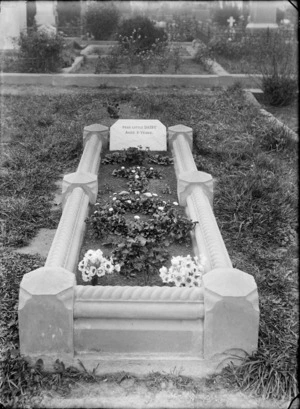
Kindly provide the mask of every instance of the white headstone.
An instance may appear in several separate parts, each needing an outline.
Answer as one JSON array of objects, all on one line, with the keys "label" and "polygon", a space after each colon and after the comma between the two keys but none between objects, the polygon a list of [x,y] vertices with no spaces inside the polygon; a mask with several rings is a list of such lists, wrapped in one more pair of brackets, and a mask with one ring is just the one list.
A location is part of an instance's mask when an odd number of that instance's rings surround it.
[{"label": "white headstone", "polygon": [[46,31],[51,32],[56,32],[56,11],[57,1],[36,1],[36,10],[35,21],[39,29],[43,29]]},{"label": "white headstone", "polygon": [[13,41],[18,38],[22,30],[26,29],[26,1],[1,1],[0,6],[0,49],[4,50],[17,48],[17,44]]},{"label": "white headstone", "polygon": [[110,150],[119,150],[126,149],[130,147],[137,147],[142,146],[143,149],[149,148],[150,150],[159,151],[163,151],[167,150],[166,127],[158,120],[147,120],[139,119],[135,120],[131,119],[122,119],[115,122],[110,129]]}]

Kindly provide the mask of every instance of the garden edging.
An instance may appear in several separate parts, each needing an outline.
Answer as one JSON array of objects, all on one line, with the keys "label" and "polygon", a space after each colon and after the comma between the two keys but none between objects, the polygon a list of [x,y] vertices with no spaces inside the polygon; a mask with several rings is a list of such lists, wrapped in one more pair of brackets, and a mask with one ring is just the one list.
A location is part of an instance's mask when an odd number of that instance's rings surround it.
[{"label": "garden edging", "polygon": [[154,74],[65,74],[31,74],[9,73],[1,73],[1,85],[5,86],[10,85],[41,85],[59,87],[67,87],[71,86],[82,87],[111,87],[126,88],[130,87],[134,88],[141,87],[194,87],[198,88],[227,87],[234,84],[237,81],[241,83],[243,88],[252,88],[257,85],[257,80],[262,76],[256,75],[239,74],[217,75],[213,74],[201,75],[181,75],[177,74],[172,75],[162,74],[158,75]]},{"label": "garden edging", "polygon": [[259,312],[257,288],[252,276],[233,268],[212,211],[212,191],[211,176],[197,171],[190,150],[192,129],[181,125],[174,126],[168,129],[169,146],[173,152],[178,183],[178,196],[188,213],[199,222],[194,241],[198,254],[204,252],[209,261],[203,280],[204,288],[150,287],[110,287],[76,286],[75,274],[79,252],[83,238],[88,205],[94,201],[98,188],[94,177],[98,172],[101,151],[108,139],[108,128],[101,125],[91,125],[84,130],[84,151],[76,173],[65,176],[63,185],[64,207],[61,219],[44,267],[25,274],[20,287],[19,310],[20,349],[22,355],[33,361],[40,357],[51,366],[56,358],[78,366],[78,358],[89,365],[101,362],[99,372],[116,370],[117,361],[122,363],[122,368],[140,373],[155,368],[172,370],[179,362],[185,373],[195,376],[205,376],[216,371],[222,359],[231,357],[227,352],[232,349],[242,349],[249,354],[257,349]]},{"label": "garden edging", "polygon": [[[246,101],[251,104],[257,107],[262,115],[264,115],[265,119],[271,124],[280,129],[284,130],[287,136],[291,141],[298,142],[299,140],[299,135],[282,122],[279,120],[272,114],[267,111],[261,107],[261,105],[257,100],[253,94],[256,93],[248,89],[243,89]],[[256,92],[258,91],[257,89]]]}]

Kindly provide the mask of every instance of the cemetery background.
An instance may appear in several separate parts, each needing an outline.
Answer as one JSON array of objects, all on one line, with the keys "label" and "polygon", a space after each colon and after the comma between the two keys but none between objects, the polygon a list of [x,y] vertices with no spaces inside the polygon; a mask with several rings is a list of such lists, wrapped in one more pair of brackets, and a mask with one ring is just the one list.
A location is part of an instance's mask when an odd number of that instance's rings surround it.
[{"label": "cemetery background", "polygon": [[[277,262],[280,260],[281,265],[283,261],[283,267],[281,267],[284,271],[283,275],[282,282],[280,281],[281,288],[286,285],[292,292],[291,297],[289,292],[285,294],[281,292],[280,295],[282,303],[283,301],[284,306],[282,310],[278,313],[283,315],[279,321],[286,319],[286,313],[285,308],[295,303],[295,299],[297,292],[295,292],[295,288],[293,282],[295,282],[296,278],[293,274],[295,263],[297,263],[296,258],[291,258],[291,254],[295,254],[294,251],[294,245],[289,248],[288,252],[284,252],[286,243],[294,242],[294,230],[292,227],[291,233],[286,233],[288,234],[284,237],[288,237],[287,241],[282,241],[282,246],[277,255],[274,248],[272,252],[272,255],[265,250],[267,254],[261,254],[264,252],[259,252],[258,249],[261,246],[257,245],[256,251],[259,253],[258,259],[259,265],[264,265],[264,269],[261,271],[260,267],[255,266],[254,270],[259,274],[262,272],[267,273],[267,271],[271,273],[272,281],[274,285],[274,299],[272,299],[271,304],[273,307],[278,305],[278,278],[276,273],[279,267]],[[55,98],[46,102],[46,106],[51,106],[55,107],[54,110],[59,107],[59,111],[63,110],[63,106],[69,106],[70,110],[65,112],[64,115],[63,120],[68,122],[68,126],[70,126],[71,130],[75,131],[76,135],[80,135],[79,129],[82,124],[82,120],[90,119],[93,123],[93,115],[95,115],[95,121],[97,116],[96,112],[90,112],[89,107],[90,106],[84,107],[84,101],[85,97],[89,102],[93,96],[86,96],[82,98],[84,99],[74,97],[71,103],[67,98],[62,103]],[[217,177],[222,177],[222,173],[225,173],[222,167],[223,165],[225,169],[230,169],[230,173],[238,165],[233,163],[237,160],[236,157],[238,156],[236,152],[234,153],[231,151],[227,151],[227,155],[231,158],[230,164],[226,164],[225,160],[219,170],[217,164],[220,159],[221,151],[225,152],[224,149],[215,149],[216,145],[214,145],[214,148],[207,146],[209,145],[209,142],[203,140],[202,136],[202,131],[196,125],[195,132],[199,134],[200,132],[200,137],[202,144],[199,149],[200,155],[198,163],[199,163],[199,169],[203,169],[208,171]],[[293,161],[293,154],[288,145],[285,144],[278,133],[276,130],[273,135],[274,139],[270,138],[269,143],[267,150],[273,151],[275,148],[277,152],[273,152],[272,155],[278,155],[281,157],[280,161],[282,165],[284,160]],[[26,132],[28,132],[27,137],[27,144],[30,139],[29,135],[34,128],[30,127],[38,125],[39,132],[48,130],[49,132],[49,127],[54,126],[54,119],[53,114],[50,115],[47,113],[48,109],[46,109],[44,104],[42,111],[39,111],[41,115],[36,115],[30,120],[29,127]],[[228,94],[221,94],[225,99],[222,104],[220,100],[219,105],[210,98],[210,103],[208,106],[218,107],[224,109],[224,104],[228,103],[228,97],[231,105],[232,103],[232,111],[230,111],[230,115],[236,115],[236,111],[238,108],[238,106],[243,106],[243,99],[237,89],[235,92],[232,88],[228,93],[232,95],[230,98]],[[16,263],[21,261],[21,262],[30,264],[27,268],[25,266],[26,272],[35,268],[39,265],[39,260],[34,257],[20,256],[14,256],[15,258],[13,261],[9,253],[4,259],[5,268],[9,266],[8,270],[11,268],[17,269]],[[29,227],[25,229],[26,223],[23,229],[25,240],[33,234],[34,230],[36,230],[40,222],[40,226],[44,226],[44,221],[40,221],[37,225],[36,218],[42,209],[41,206],[39,211],[38,208],[34,207],[35,215],[28,214],[29,225]],[[250,254],[245,261],[244,255],[237,243],[235,243],[234,249],[230,251],[234,251],[234,257],[237,262],[240,266],[244,265],[242,269],[247,270],[248,268],[249,272],[253,269],[253,265],[250,260],[251,258]],[[157,100],[150,99],[151,103],[146,97],[142,104],[145,110],[144,115],[149,108],[149,115],[155,118],[160,115],[159,104]],[[170,125],[175,124],[170,120],[176,121],[184,119],[183,114],[176,111],[178,113],[172,117],[172,107],[174,111],[174,106],[170,101],[170,109],[166,112],[161,120],[167,122],[169,121]],[[11,163],[16,163],[17,160],[15,155],[18,155],[18,153],[22,156],[24,152],[20,146],[21,151],[16,153],[10,152],[5,166],[11,178],[14,168]],[[232,238],[230,234],[231,229],[229,227],[232,220],[226,220],[227,215],[223,215],[223,218],[221,218],[221,225],[222,233],[227,237],[228,242],[232,243]],[[73,163],[69,161],[69,157],[66,164],[70,165],[70,168],[75,165],[75,161],[77,164],[77,159],[79,152],[80,147],[80,143],[78,138],[70,148],[71,157],[75,158]],[[32,186],[32,175],[30,171],[21,177],[26,179],[22,179],[21,189],[17,189],[17,197],[22,191],[24,195],[24,184],[26,185],[30,183]],[[21,138],[20,134],[18,133],[18,129],[23,129],[25,118],[29,115],[25,115],[20,119],[20,123],[16,126],[14,126],[14,139],[17,140]],[[271,166],[272,171],[276,176],[275,170],[268,159],[266,159],[263,155],[255,162],[257,167],[257,165],[262,166],[262,162],[265,160],[265,166]],[[270,282],[263,281],[265,277],[261,276],[262,282],[260,287],[262,292],[265,284],[266,286],[265,290],[266,292],[266,300],[268,299],[267,295],[270,290]],[[58,159],[62,154],[61,159],[65,154],[61,149],[63,146],[63,139],[61,142],[62,144],[61,148],[59,147],[54,151],[57,153],[51,153],[51,159],[54,160],[55,156],[58,155]],[[79,120],[76,125],[70,123],[70,111],[71,113],[74,108]],[[164,380],[157,375],[155,380],[151,380],[156,386],[159,389],[164,381]],[[53,170],[52,166],[62,166],[56,161],[47,172],[46,169],[43,177],[49,177]],[[213,119],[214,126],[218,129],[218,134],[220,133],[220,129],[222,129],[220,118],[216,118],[216,123]],[[199,112],[195,112],[193,117],[188,119],[192,126],[196,122],[197,122],[196,118],[199,117]],[[232,232],[237,232],[239,227],[241,228],[241,232],[243,232],[244,227],[238,224],[237,220],[232,228]],[[48,219],[49,225],[55,227],[57,220],[57,215]],[[47,145],[45,145],[42,151],[38,151],[41,158],[47,156],[47,150],[48,152]],[[245,172],[245,168],[247,168],[246,163],[240,164],[237,170],[241,172]],[[293,315],[297,312],[292,312],[287,321],[288,327],[293,321]],[[74,134],[69,129],[67,132],[67,126],[64,130],[66,140],[68,140],[68,135]],[[46,215],[49,210],[49,203],[47,203],[47,198],[42,205],[45,207]],[[8,211],[13,212],[17,215],[19,209],[14,207]],[[217,135],[212,131],[212,138],[216,138],[215,143],[217,143]],[[248,234],[250,229],[249,224],[243,234]],[[11,328],[14,328],[15,323],[10,320],[9,324]],[[34,202],[34,198],[31,198],[28,204],[32,206]],[[26,152],[30,152],[30,146],[32,146],[30,141],[30,145],[27,145]],[[51,175],[51,179],[55,180],[57,172]],[[224,203],[224,197],[222,203],[221,197],[219,197],[219,206]],[[295,327],[293,323],[289,330],[295,331]],[[257,187],[253,186],[252,185],[251,190],[252,194]],[[22,361],[18,361],[14,364],[19,365],[17,364],[24,365]],[[264,128],[265,135],[269,135],[267,128]],[[17,280],[18,281],[24,272],[24,270],[22,270]],[[292,181],[286,182],[291,189]],[[287,175],[289,171],[289,165],[284,173]],[[55,378],[50,378],[50,381],[55,384]],[[37,108],[37,105],[31,100],[33,107]],[[20,219],[12,217],[16,223]],[[15,283],[8,283],[8,285],[13,287]],[[62,132],[62,128],[58,128],[57,132]],[[168,97],[165,95],[165,102],[168,101]],[[16,103],[16,101],[14,98],[10,101]],[[24,99],[18,103],[24,104]],[[8,188],[7,181],[5,183],[6,189]],[[18,231],[17,235],[22,238],[20,235],[20,231]],[[30,380],[27,384],[32,387]],[[67,389],[66,384],[61,387]],[[220,208],[217,207],[216,211],[219,212]],[[98,105],[94,102],[91,102],[93,108],[93,104]],[[38,181],[41,176],[36,176]],[[222,182],[222,189],[225,183],[226,182]],[[125,108],[125,104],[123,104],[121,108]],[[227,194],[231,196],[229,189]],[[63,375],[67,376],[67,370]],[[265,243],[268,248],[269,242]],[[224,125],[224,122],[222,126],[226,126],[226,120]],[[12,117],[15,118],[15,114],[12,114]],[[11,129],[11,122],[8,129]],[[268,304],[270,301],[263,301]],[[279,325],[284,325],[281,321]],[[119,379],[123,379],[121,374]],[[4,129],[4,134],[6,134],[5,127]],[[52,129],[50,133],[54,132],[52,127]],[[14,302],[12,298],[11,300],[12,304]],[[246,240],[245,236],[241,237]],[[282,329],[280,326],[279,333]],[[76,111],[75,107],[79,107]],[[259,129],[255,130],[259,133]],[[66,169],[63,173],[67,173]],[[261,190],[258,194],[262,194]],[[26,383],[23,378],[24,385]],[[20,172],[17,176],[20,177]],[[254,197],[257,193],[257,190],[254,195]],[[242,149],[240,153],[242,156]],[[15,185],[14,183],[14,189],[16,189]],[[7,207],[5,211],[8,212]],[[6,212],[4,216],[8,215]],[[16,335],[12,333],[13,337]],[[238,378],[239,375],[235,373]],[[243,145],[242,141],[239,142]],[[267,181],[263,178],[264,182]],[[274,256],[275,258],[275,265],[274,262]],[[39,377],[38,373],[35,374]],[[182,382],[186,381],[187,380],[182,380]],[[293,178],[296,178],[295,174]],[[40,205],[40,199],[39,201],[39,207]],[[257,213],[255,217],[258,217]],[[272,326],[275,323],[271,323]],[[243,377],[243,371],[241,375]],[[205,143],[208,144],[206,147]],[[246,185],[247,187],[247,183],[245,180]],[[5,121],[5,126],[7,125]],[[247,174],[249,178],[249,174],[247,173]],[[235,245],[237,247],[235,250]],[[273,274],[275,276],[273,279]],[[263,362],[263,358],[261,357],[261,358]],[[39,382],[37,380],[37,385]],[[50,137],[50,134],[47,136]],[[226,153],[223,154],[226,156]],[[278,162],[275,163],[278,165]],[[39,101],[41,102],[41,98]],[[276,172],[279,170],[278,168]],[[3,217],[2,213],[1,217]],[[26,374],[26,370],[24,373]],[[18,242],[21,243],[22,241]],[[202,118],[203,121],[203,115]],[[78,131],[75,130],[78,129]],[[35,191],[38,192],[38,190]],[[16,289],[13,290],[16,291]],[[284,316],[285,318],[282,318]],[[173,382],[176,383],[176,381]]]}]

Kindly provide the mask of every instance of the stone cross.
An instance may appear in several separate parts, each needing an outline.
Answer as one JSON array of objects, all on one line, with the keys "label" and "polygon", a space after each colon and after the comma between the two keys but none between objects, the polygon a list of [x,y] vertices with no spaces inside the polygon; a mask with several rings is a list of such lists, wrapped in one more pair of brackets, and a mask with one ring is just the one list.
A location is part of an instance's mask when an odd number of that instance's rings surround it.
[{"label": "stone cross", "polygon": [[234,23],[236,20],[231,16],[227,21],[229,24],[230,28],[232,28]]}]

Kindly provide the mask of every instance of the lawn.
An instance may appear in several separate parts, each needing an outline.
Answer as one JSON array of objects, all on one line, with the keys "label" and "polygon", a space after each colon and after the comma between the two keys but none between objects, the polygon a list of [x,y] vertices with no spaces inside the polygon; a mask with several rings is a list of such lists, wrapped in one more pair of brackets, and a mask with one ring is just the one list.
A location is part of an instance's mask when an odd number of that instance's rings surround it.
[{"label": "lawn", "polygon": [[65,388],[81,375],[60,368],[52,375],[43,374],[38,365],[32,371],[18,354],[17,307],[19,284],[24,273],[43,265],[42,258],[13,253],[12,248],[23,246],[43,227],[56,228],[61,213],[50,210],[58,176],[76,170],[82,150],[82,134],[84,125],[99,123],[109,126],[115,121],[108,116],[105,104],[110,97],[119,102],[121,118],[151,118],[160,120],[167,127],[182,123],[194,129],[193,153],[198,170],[211,173],[215,181],[214,212],[226,246],[234,267],[254,276],[258,287],[260,306],[260,327],[258,351],[237,368],[233,367],[223,370],[222,374],[207,381],[210,385],[247,390],[259,396],[288,399],[298,393],[296,380],[298,327],[298,249],[297,236],[298,232],[297,145],[288,140],[283,132],[272,128],[256,108],[245,103],[242,91],[237,86],[226,90],[218,89],[202,92],[187,90],[119,90],[115,89],[77,90],[36,95],[2,95],[2,115],[1,141],[10,141],[2,152],[0,173],[1,265],[0,273],[2,278],[1,295],[3,311],[1,315],[1,369],[6,376],[0,387],[1,401],[6,406],[23,407],[44,388]]}]

